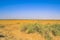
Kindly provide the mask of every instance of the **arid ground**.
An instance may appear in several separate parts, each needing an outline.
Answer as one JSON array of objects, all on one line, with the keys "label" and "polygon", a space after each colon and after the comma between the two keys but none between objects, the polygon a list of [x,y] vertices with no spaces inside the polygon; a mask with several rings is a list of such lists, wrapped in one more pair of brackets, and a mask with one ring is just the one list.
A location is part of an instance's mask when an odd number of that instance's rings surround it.
[{"label": "arid ground", "polygon": [[[0,40],[60,40],[60,31],[59,31],[60,29],[59,28],[60,28],[60,20],[0,20]],[[59,28],[57,28],[56,31],[54,27],[56,26],[56,27],[58,26]],[[56,25],[53,27],[52,25],[57,24],[57,26]],[[50,25],[51,25],[51,29],[50,29]],[[40,27],[38,26],[41,25]],[[33,27],[34,25],[35,27]],[[46,26],[45,28],[44,26]],[[40,27],[42,27],[42,29]],[[36,24],[36,25],[35,25]],[[31,26],[30,25],[31,25]],[[43,25],[43,26],[42,25]],[[48,25],[48,26],[47,26]],[[35,28],[35,29],[34,28]],[[40,29],[39,28],[40,28]],[[39,29],[39,30],[38,29]],[[50,29],[50,30],[49,29]],[[55,30],[55,31],[54,30]]]}]

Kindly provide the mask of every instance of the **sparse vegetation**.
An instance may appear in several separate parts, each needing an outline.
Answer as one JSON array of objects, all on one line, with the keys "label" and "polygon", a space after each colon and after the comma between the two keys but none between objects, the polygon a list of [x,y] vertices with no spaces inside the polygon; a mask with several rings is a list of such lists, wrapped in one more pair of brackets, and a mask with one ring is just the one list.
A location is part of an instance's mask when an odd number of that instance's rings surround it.
[{"label": "sparse vegetation", "polygon": [[51,32],[54,36],[59,36],[60,34],[60,24],[54,24],[50,25],[52,24],[44,25],[44,26],[40,24],[36,23],[34,24],[28,24],[27,26],[23,27],[23,31],[29,33],[29,34],[32,33],[38,32],[38,33],[43,35],[46,39],[47,40],[52,40],[52,38],[49,33]]},{"label": "sparse vegetation", "polygon": [[48,33],[44,35],[45,39],[48,40],[52,40],[52,38],[49,33]]},{"label": "sparse vegetation", "polygon": [[23,27],[22,27],[21,31],[28,33],[28,34],[37,32],[41,33],[42,31],[42,29],[39,24],[29,24],[27,25]]},{"label": "sparse vegetation", "polygon": [[56,36],[60,36],[60,24],[54,24],[50,26],[51,28],[50,29],[53,35]]},{"label": "sparse vegetation", "polygon": [[[16,20],[14,21],[6,20],[8,21],[3,20],[5,21],[0,21],[0,40],[55,40],[59,39],[60,40],[60,23],[59,25],[60,21],[60,20],[58,21],[49,21],[51,20],[47,21],[46,20],[44,21],[33,21],[35,20],[31,21],[29,20],[25,21],[27,20],[19,21],[21,20],[17,21]],[[56,23],[56,24],[55,25],[55,23]]]},{"label": "sparse vegetation", "polygon": [[4,25],[0,25],[0,28],[4,28],[5,26]]}]

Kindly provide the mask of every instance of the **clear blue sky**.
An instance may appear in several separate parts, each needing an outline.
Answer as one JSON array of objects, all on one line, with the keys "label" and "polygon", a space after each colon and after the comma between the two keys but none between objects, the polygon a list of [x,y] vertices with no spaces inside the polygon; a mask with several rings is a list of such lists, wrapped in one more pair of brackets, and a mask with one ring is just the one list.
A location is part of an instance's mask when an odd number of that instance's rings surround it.
[{"label": "clear blue sky", "polygon": [[60,0],[0,0],[0,19],[60,19]]}]

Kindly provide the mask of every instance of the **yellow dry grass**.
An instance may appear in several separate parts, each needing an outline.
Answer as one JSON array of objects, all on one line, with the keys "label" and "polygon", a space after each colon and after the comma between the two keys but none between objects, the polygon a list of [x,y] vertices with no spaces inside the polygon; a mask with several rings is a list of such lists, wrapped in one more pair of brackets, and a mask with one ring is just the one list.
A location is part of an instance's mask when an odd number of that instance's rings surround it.
[{"label": "yellow dry grass", "polygon": [[[4,25],[6,27],[4,29],[0,29],[0,33],[2,33],[4,35],[13,36],[13,38],[8,37],[8,39],[6,40],[45,40],[44,37],[37,33],[29,34],[23,33],[25,32],[20,32],[20,27],[26,24],[31,23],[31,24],[35,23],[39,23],[44,25],[45,24],[50,24],[59,23],[60,25],[60,20],[0,20],[0,25]],[[60,37],[56,36],[58,37],[53,37],[53,40],[60,40]],[[6,39],[1,39],[0,37],[0,40],[4,40]]]}]

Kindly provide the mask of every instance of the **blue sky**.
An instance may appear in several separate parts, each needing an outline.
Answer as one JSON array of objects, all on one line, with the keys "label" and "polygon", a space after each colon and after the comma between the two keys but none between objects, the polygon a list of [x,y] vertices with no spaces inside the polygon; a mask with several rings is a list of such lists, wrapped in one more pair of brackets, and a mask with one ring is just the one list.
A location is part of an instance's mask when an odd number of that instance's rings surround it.
[{"label": "blue sky", "polygon": [[60,19],[60,0],[0,0],[0,19]]}]

